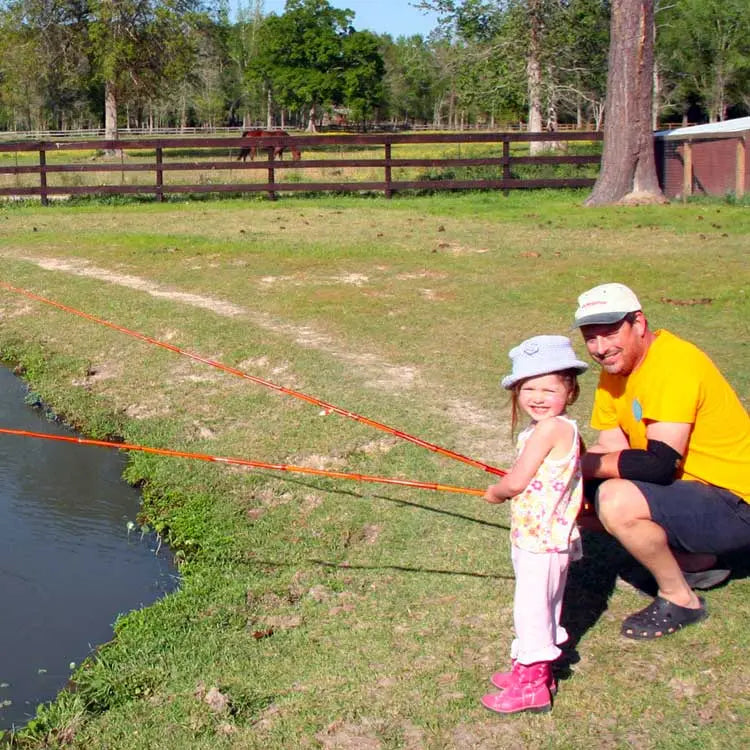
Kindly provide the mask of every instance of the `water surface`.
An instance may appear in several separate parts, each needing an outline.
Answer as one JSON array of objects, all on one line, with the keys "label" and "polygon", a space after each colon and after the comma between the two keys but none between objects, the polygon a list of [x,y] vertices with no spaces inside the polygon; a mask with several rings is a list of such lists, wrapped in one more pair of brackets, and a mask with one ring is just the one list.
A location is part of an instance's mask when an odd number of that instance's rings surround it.
[{"label": "water surface", "polygon": [[[0,729],[23,724],[34,715],[37,703],[52,700],[69,679],[71,662],[79,664],[95,647],[113,638],[112,626],[119,614],[148,605],[176,587],[177,577],[168,548],[162,547],[156,555],[157,540],[153,534],[128,533],[128,521],[134,522],[139,508],[139,493],[120,478],[126,458],[116,450],[0,434],[0,687]],[[0,366],[0,427],[63,435],[74,434],[25,403],[26,385]]]}]

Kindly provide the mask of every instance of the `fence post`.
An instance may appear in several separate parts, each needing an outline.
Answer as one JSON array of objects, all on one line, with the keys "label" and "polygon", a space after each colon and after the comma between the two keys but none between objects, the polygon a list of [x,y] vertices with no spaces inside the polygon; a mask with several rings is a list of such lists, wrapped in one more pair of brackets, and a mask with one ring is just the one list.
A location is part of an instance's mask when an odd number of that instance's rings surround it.
[{"label": "fence post", "polygon": [[736,171],[735,194],[736,198],[740,198],[744,197],[746,176],[746,165],[747,161],[746,157],[747,145],[745,136],[740,136],[737,141],[736,156]]},{"label": "fence post", "polygon": [[385,181],[385,197],[389,200],[392,196],[392,192],[391,185],[392,181],[391,158],[391,142],[385,142],[384,145],[385,167],[384,173]]},{"label": "fence post", "polygon": [[[503,180],[511,180],[510,155],[510,137],[504,133],[502,142],[503,148]],[[503,194],[507,197],[509,194],[509,187],[507,187],[503,190]]]},{"label": "fence post", "polygon": [[163,150],[161,146],[157,146],[155,150],[156,164],[155,168],[156,172],[156,194],[158,202],[164,202],[163,187]]},{"label": "fence post", "polygon": [[685,140],[683,147],[683,173],[682,196],[683,202],[692,195],[693,173],[692,150],[692,142],[689,140]]},{"label": "fence post", "polygon": [[41,142],[39,152],[39,163],[40,193],[41,205],[45,206],[48,205],[47,180],[46,161],[46,151],[44,147],[44,143]]},{"label": "fence post", "polygon": [[[273,186],[275,183],[275,171],[272,165],[274,161],[274,150],[276,150],[272,147],[268,149],[268,159],[269,163],[268,174],[268,182],[269,186]],[[269,198],[270,200],[275,201],[277,197],[275,192],[271,187],[268,192]]]}]

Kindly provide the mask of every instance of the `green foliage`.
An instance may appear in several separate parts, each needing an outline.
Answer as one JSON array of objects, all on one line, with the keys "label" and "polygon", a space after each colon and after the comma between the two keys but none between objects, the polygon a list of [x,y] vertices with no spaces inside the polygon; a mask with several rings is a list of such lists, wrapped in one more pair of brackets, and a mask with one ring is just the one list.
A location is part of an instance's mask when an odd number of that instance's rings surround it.
[{"label": "green foliage", "polygon": [[[189,79],[197,56],[198,30],[207,18],[199,11],[204,4],[199,0],[150,0],[146,2],[97,0],[87,4],[71,3],[60,0],[40,4],[29,0],[12,0],[0,10],[0,30],[7,32],[0,43],[0,52],[8,45],[9,54],[0,56],[0,105],[15,112],[12,125],[62,128],[72,120],[81,126],[95,124],[103,105],[100,98],[106,89],[115,101],[127,102],[136,110],[161,97],[165,90]],[[20,110],[13,91],[31,99]]]},{"label": "green foliage", "polygon": [[692,101],[700,103],[713,121],[726,119],[728,109],[733,105],[744,104],[746,111],[750,111],[750,14],[746,0],[677,0],[662,5],[657,14],[657,54],[663,81],[661,94],[666,106],[681,115]]},{"label": "green foliage", "polygon": [[148,664],[134,665],[124,668],[121,662],[110,661],[106,647],[98,651],[96,656],[89,659],[78,669],[72,681],[71,690],[77,695],[87,712],[97,714],[132,701],[149,698],[163,679],[162,671]]},{"label": "green foliage", "polygon": [[[449,52],[452,68],[450,93],[466,111],[475,112],[484,119],[501,115],[517,120],[532,117],[531,107],[546,118],[546,124],[553,127],[560,121],[587,119],[598,124],[601,120],[606,82],[606,62],[608,43],[609,0],[521,0],[509,2],[502,0],[424,0],[423,5],[441,11],[446,26],[444,43],[450,40]],[[538,70],[538,79],[531,73]]]},{"label": "green foliage", "polygon": [[438,74],[433,48],[420,36],[398,37],[395,42],[387,37],[381,41],[385,68],[384,83],[387,113],[398,122],[427,122],[432,119],[434,102],[440,96]]},{"label": "green foliage", "polygon": [[248,74],[250,81],[261,81],[270,93],[276,105],[299,112],[314,120],[316,109],[346,104],[357,118],[364,118],[371,115],[381,98],[383,63],[376,36],[368,32],[356,32],[351,25],[353,12],[334,8],[325,0],[288,0],[284,14],[269,16],[259,29],[257,55],[249,61]]},{"label": "green foliage", "polygon": [[[526,119],[532,99],[529,60],[538,64],[538,111],[548,122],[602,123],[609,36],[610,0],[422,0],[418,5],[440,11],[442,22],[428,37],[393,37],[355,30],[356,16],[323,0],[292,0],[281,14],[265,14],[262,0],[248,0],[232,21],[226,0],[162,0],[78,3],[64,1],[9,0],[0,6],[0,129],[97,127],[105,116],[105,93],[119,111],[119,126],[235,125],[272,122],[303,126],[309,119],[342,107],[353,124],[369,120],[459,126],[477,123],[504,125]],[[711,118],[750,111],[750,84],[747,0],[678,0],[657,4],[660,111],[680,115],[696,104]]]},{"label": "green foliage", "polygon": [[351,110],[351,119],[356,122],[365,122],[372,119],[383,98],[382,80],[384,75],[385,67],[380,51],[377,36],[368,32],[358,32],[345,37],[342,48],[344,69],[342,91],[342,100]]}]

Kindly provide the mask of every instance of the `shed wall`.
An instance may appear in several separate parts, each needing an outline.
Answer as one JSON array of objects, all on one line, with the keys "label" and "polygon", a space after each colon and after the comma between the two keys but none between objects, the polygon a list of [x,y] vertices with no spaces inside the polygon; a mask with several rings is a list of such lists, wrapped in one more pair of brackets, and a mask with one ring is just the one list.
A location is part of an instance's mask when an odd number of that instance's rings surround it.
[{"label": "shed wall", "polygon": [[[692,190],[694,195],[711,195],[720,196],[735,192],[736,186],[737,152],[738,137],[692,140],[693,177]],[[657,138],[655,146],[658,177],[665,196],[669,198],[681,197],[683,190],[683,171],[685,147],[686,140]],[[745,192],[750,191],[750,142],[749,133],[745,133]]]}]

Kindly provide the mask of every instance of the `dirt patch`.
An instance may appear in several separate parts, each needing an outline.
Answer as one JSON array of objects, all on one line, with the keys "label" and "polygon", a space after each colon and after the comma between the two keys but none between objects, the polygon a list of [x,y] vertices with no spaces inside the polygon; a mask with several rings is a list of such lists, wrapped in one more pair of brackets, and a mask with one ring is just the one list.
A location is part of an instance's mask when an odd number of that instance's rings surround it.
[{"label": "dirt patch", "polygon": [[491,413],[481,409],[467,401],[456,399],[451,399],[444,402],[451,421],[464,426],[464,432],[473,452],[480,456],[490,456],[486,463],[499,468],[509,465],[514,460],[514,450],[510,440],[507,436],[507,416],[497,413]]},{"label": "dirt patch", "polygon": [[447,273],[428,270],[425,269],[419,272],[412,272],[402,273],[395,276],[396,280],[414,280],[427,279],[442,280],[448,277]]},{"label": "dirt patch", "polygon": [[34,313],[34,310],[31,305],[25,302],[4,304],[0,307],[3,317],[9,318],[20,317]]},{"label": "dirt patch", "polygon": [[135,420],[142,420],[151,418],[168,416],[171,412],[171,407],[160,398],[154,399],[153,403],[142,403],[132,404],[125,408],[125,412],[126,416]]},{"label": "dirt patch", "polygon": [[268,287],[284,284],[295,286],[324,285],[336,285],[341,284],[362,287],[371,280],[367,275],[359,273],[348,273],[334,276],[328,276],[317,278],[308,275],[302,276],[288,276],[290,275],[276,276],[268,275],[260,278],[259,283],[261,286]]},{"label": "dirt patch", "polygon": [[343,458],[329,455],[327,456],[316,454],[308,454],[301,458],[296,462],[300,465],[310,468],[322,470],[326,470],[330,469],[337,470],[345,467],[345,462]]},{"label": "dirt patch", "polygon": [[485,247],[469,247],[457,244],[458,243],[440,242],[432,252],[437,252],[446,253],[455,256],[482,254],[489,252],[489,248]]},{"label": "dirt patch", "polygon": [[526,750],[528,746],[519,728],[507,721],[498,721],[498,717],[493,717],[484,723],[468,724],[460,725],[453,731],[449,746],[466,750],[495,750],[499,748],[506,750]]},{"label": "dirt patch", "polygon": [[121,376],[124,365],[118,362],[112,363],[105,362],[101,364],[90,365],[85,374],[84,378],[76,379],[72,380],[73,385],[86,387],[87,388],[91,387],[98,382]]},{"label": "dirt patch", "polygon": [[96,267],[85,261],[63,261],[58,259],[38,258],[32,261],[45,270],[61,271],[95,279],[146,292],[152,296],[182,302],[189,305],[205,309],[230,317],[238,316],[245,313],[244,309],[231,303],[206,296],[164,289],[149,281],[136,276],[116,273]]},{"label": "dirt patch", "polygon": [[395,438],[387,437],[367,442],[358,448],[357,450],[368,455],[379,454],[385,454],[391,451],[400,442]]},{"label": "dirt patch", "polygon": [[371,721],[358,724],[337,720],[328,725],[324,730],[316,734],[315,738],[325,750],[380,750],[382,744],[377,737],[377,730]]}]

